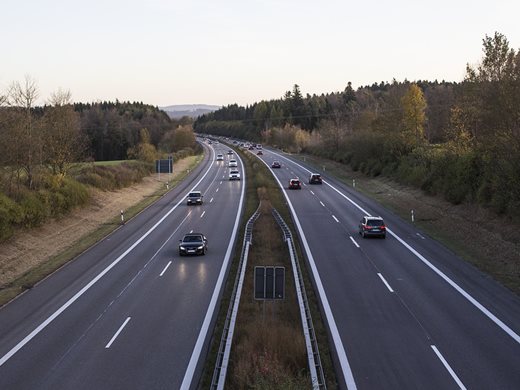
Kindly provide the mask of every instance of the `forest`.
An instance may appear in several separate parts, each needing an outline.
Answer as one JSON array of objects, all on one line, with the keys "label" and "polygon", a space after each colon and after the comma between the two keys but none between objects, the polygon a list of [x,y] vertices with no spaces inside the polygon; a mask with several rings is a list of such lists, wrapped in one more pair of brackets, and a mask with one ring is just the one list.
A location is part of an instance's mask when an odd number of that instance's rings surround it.
[{"label": "forest", "polygon": [[483,39],[483,57],[477,66],[467,65],[464,79],[460,82],[430,81],[405,81],[380,82],[354,89],[350,81],[342,92],[303,96],[297,84],[280,99],[258,102],[245,107],[234,104],[198,118],[193,125],[197,132],[234,137],[266,143],[294,153],[308,153],[332,159],[349,165],[355,170],[372,176],[385,175],[405,184],[418,187],[430,194],[442,196],[454,204],[469,202],[489,208],[516,221],[520,221],[520,51],[512,49],[504,35],[497,32]]}]

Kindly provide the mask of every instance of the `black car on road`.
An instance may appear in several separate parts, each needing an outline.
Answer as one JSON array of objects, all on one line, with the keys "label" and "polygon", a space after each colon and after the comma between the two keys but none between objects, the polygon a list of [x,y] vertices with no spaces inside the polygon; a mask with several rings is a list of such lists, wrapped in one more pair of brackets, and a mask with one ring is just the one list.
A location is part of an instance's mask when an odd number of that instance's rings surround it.
[{"label": "black car on road", "polygon": [[309,184],[322,184],[322,180],[321,175],[316,173],[312,173],[309,178]]},{"label": "black car on road", "polygon": [[201,233],[189,233],[184,236],[182,240],[180,240],[179,247],[179,256],[188,255],[205,255],[207,251],[207,240],[205,236]]}]

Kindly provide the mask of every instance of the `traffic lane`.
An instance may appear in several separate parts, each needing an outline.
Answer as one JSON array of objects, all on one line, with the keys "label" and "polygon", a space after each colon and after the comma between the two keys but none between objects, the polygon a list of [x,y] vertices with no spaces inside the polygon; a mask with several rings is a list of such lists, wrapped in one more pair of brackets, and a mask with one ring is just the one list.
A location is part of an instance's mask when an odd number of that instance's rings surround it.
[{"label": "traffic lane", "polygon": [[[362,255],[357,247],[337,228],[337,224],[323,208],[321,213],[313,212],[309,209],[304,213],[297,214],[312,252],[350,363],[354,377],[359,388],[454,388],[454,382],[432,352],[427,336],[403,305],[386,287],[371,264]],[[293,199],[293,204],[297,210],[299,200]],[[293,191],[296,198],[300,191]],[[425,384],[425,378],[429,378],[428,383]]]},{"label": "traffic lane", "polygon": [[[459,258],[441,244],[420,233],[411,225],[379,206],[379,210],[371,210],[375,207],[364,207],[374,215],[381,215],[390,229],[387,238],[396,249],[389,249],[395,253],[402,253],[413,261],[417,262],[425,268],[426,272],[432,271],[430,266],[419,258],[413,251],[414,250],[421,254],[431,265],[444,274],[443,277],[437,274],[433,275],[439,282],[443,283],[445,288],[456,290],[443,279],[445,277],[454,282],[457,286],[505,323],[516,335],[520,334],[520,299],[515,295],[467,262]],[[327,191],[326,187],[319,194],[337,215],[345,214],[344,220],[349,224],[348,229],[352,234],[357,234],[359,221],[363,214],[357,208],[352,206],[339,195],[335,196],[335,191]],[[472,304],[467,300],[466,304],[473,306],[479,314],[483,314],[482,310],[477,309],[476,305]],[[330,195],[329,199],[325,198]]]},{"label": "traffic lane", "polygon": [[[49,359],[49,355],[55,357],[50,359],[52,363],[59,362],[55,364],[73,362],[72,367],[80,368],[79,372],[77,376],[81,378],[81,374],[85,369],[85,354],[81,353],[80,352],[78,360],[71,359],[72,353],[80,350],[78,343],[81,341],[85,342],[87,346],[87,354],[89,345],[97,344],[94,342],[86,342],[94,334],[95,326],[100,323],[96,320],[92,319],[100,313],[95,311],[92,314],[90,323],[94,325],[94,327],[91,326],[88,330],[88,335],[85,334],[73,336],[71,332],[66,332],[67,337],[70,333],[71,337],[70,340],[64,340],[58,336],[64,330],[57,326],[56,332],[58,334],[54,337],[48,334],[45,335],[45,340],[49,341],[59,339],[60,343],[69,346],[73,345],[73,347],[69,347],[69,350],[65,352],[61,351],[57,351],[55,354],[51,351],[54,345],[54,342],[50,346],[46,344],[42,345],[41,348],[34,348],[42,351],[35,357],[30,360],[42,362],[45,358]],[[100,301],[106,296],[114,297],[117,292],[120,291],[118,299],[107,305],[110,309],[109,313],[113,312],[126,297],[130,297],[131,302],[134,302],[131,292],[134,288],[142,294],[146,289],[147,283],[141,287],[139,282],[144,280],[144,276],[146,273],[141,274],[141,270],[134,269],[124,278],[118,278],[116,283],[112,282],[109,282],[110,286],[115,287],[115,291],[111,294],[108,294],[105,289],[100,288],[93,291],[99,293],[97,297],[94,298],[94,301]],[[53,387],[56,380],[61,381],[60,377],[70,377],[74,379],[76,376],[75,370],[71,369],[67,375],[51,375],[47,373],[61,372],[57,366],[54,366],[52,370],[48,370],[48,367],[43,369],[40,376],[33,369],[33,375],[29,379],[30,381],[27,388],[31,388],[39,376],[41,381],[37,382],[40,387],[49,385],[49,389]],[[92,305],[87,304],[86,308],[81,306],[78,304],[65,313],[62,314],[62,319],[61,323],[66,322],[69,315],[71,323],[76,319],[81,317],[84,322],[88,324],[88,316],[85,314]],[[146,258],[151,255],[152,251],[147,249],[144,245],[134,252],[134,256],[137,258]],[[220,228],[218,232],[220,234],[231,234],[225,231],[226,223],[221,221],[223,216],[218,216],[219,226]],[[233,206],[230,202],[226,202],[223,206],[222,203],[218,209],[221,213],[226,211],[224,205],[227,204]],[[215,251],[224,253],[226,250],[215,245]],[[19,381],[15,383],[17,388],[24,388],[24,384]],[[196,223],[200,224],[200,215],[192,218]],[[132,277],[132,284],[130,285],[123,285]],[[205,286],[202,291],[207,292],[211,290]],[[65,328],[69,329],[73,328],[73,325],[66,325]],[[214,274],[216,273],[208,269],[208,274]],[[227,241],[220,239],[216,241],[224,243]],[[224,191],[222,197],[225,198],[227,194]],[[176,251],[178,245],[174,244],[174,250]],[[198,285],[196,284],[192,284],[191,289]],[[194,226],[195,230],[201,226]],[[193,310],[195,305],[189,306]],[[78,310],[78,313],[74,313],[74,309]],[[49,326],[49,331],[51,331],[53,327]],[[171,250],[166,250],[167,253],[171,253]],[[133,280],[137,276],[139,276],[137,280]],[[193,290],[191,295],[195,297]],[[88,383],[86,380],[81,383]],[[180,372],[184,373],[184,368]],[[218,264],[218,262],[214,262],[213,264]],[[191,325],[191,329],[193,330],[193,325]],[[190,355],[188,354],[187,358],[189,359]],[[124,377],[124,373],[120,374]],[[200,283],[198,283],[199,287],[200,290]],[[186,342],[184,337],[183,342]],[[107,321],[111,324],[113,322]],[[55,323],[52,325],[59,325]],[[150,248],[153,250],[156,248]]]},{"label": "traffic lane", "polygon": [[[172,208],[170,201],[178,199],[180,190],[175,189],[161,199],[161,204],[154,204],[138,215],[129,223],[118,229],[80,256],[67,264],[58,271],[23,294],[0,310],[0,357],[2,356],[47,318],[49,313],[54,312],[66,302],[78,291],[103,270],[110,265],[113,259],[117,258],[159,220],[159,218]],[[188,183],[193,183],[196,177],[192,176],[187,179]],[[209,160],[205,158],[205,163],[209,165]],[[193,173],[197,174],[201,171],[197,170]],[[210,166],[206,165],[206,169]]]},{"label": "traffic lane", "polygon": [[[327,183],[323,185],[323,196],[331,195],[330,201],[326,204],[335,205],[342,210],[346,207],[354,211],[345,220],[352,221],[352,232],[356,231],[358,222],[365,213],[327,185],[329,181],[340,191],[370,214],[382,216],[389,227],[398,237],[411,244],[416,251],[422,254],[433,264],[454,279],[466,291],[496,315],[518,334],[520,330],[520,299],[515,295],[469,264],[456,256],[442,245],[421,232],[412,225],[385,209],[373,200],[368,198],[333,178],[327,178]],[[298,169],[300,174],[305,170],[295,165],[294,170]],[[411,251],[412,257],[419,261]],[[327,191],[328,186],[332,191]],[[293,163],[285,161],[289,164]]]},{"label": "traffic lane", "polygon": [[413,316],[424,328],[436,346],[441,350],[445,358],[464,384],[469,388],[514,388],[520,381],[520,349],[520,345],[472,305],[460,294],[430,270],[404,253],[400,256],[379,240],[369,239],[362,247],[379,269]]},{"label": "traffic lane", "polygon": [[[374,296],[373,302],[385,302],[379,295],[386,288],[370,263],[360,260],[367,267],[352,275],[341,272],[343,266],[352,267],[360,258],[359,251],[349,240],[339,221],[325,204],[317,199],[315,195],[310,196],[312,185],[302,190],[287,191],[295,209],[304,209],[298,215],[317,264],[320,275],[327,275],[331,277],[321,277],[326,292],[336,321],[340,325],[340,331],[348,356],[355,356],[351,365],[355,379],[362,376],[362,384],[368,388],[387,386],[391,388],[415,388],[424,382],[424,376],[429,377],[436,370],[436,380],[430,381],[432,388],[456,386],[440,362],[435,356],[420,325],[416,323],[399,300],[395,302],[399,309],[384,304],[382,308],[361,300],[361,306],[349,306],[342,298],[344,292],[348,299],[363,290],[363,296]],[[385,317],[383,308],[394,314],[395,325],[389,324],[389,329],[393,329],[394,333],[386,334],[379,329],[379,334],[370,332],[382,323],[381,317]],[[296,173],[290,170],[285,171],[272,170],[283,180],[288,177],[294,177]],[[379,289],[367,289],[366,278],[374,280]],[[410,327],[416,331],[417,343],[410,343]],[[407,347],[402,355],[391,353],[404,350],[396,347],[395,342],[399,344],[404,343]],[[403,376],[394,374],[403,372],[402,367],[414,367],[411,372]],[[356,313],[354,318],[342,319],[345,312]],[[420,368],[414,366],[419,356],[426,360],[428,364],[420,361]],[[365,356],[373,356],[369,359],[373,364],[366,364]],[[331,253],[341,247],[335,258]],[[340,256],[345,256],[346,261],[341,263]],[[360,330],[366,331],[366,334],[356,334]],[[349,241],[341,248],[343,240]],[[347,260],[352,256],[353,262]],[[380,372],[381,376],[373,373]],[[395,314],[400,312],[402,316]]]},{"label": "traffic lane", "polygon": [[[451,324],[457,317],[468,318],[467,324],[458,327],[460,334],[452,331],[453,339],[446,345],[457,346],[453,351],[473,351],[458,356],[447,353],[451,361],[458,362],[462,366],[469,366],[468,373],[476,364],[479,368],[477,372],[486,372],[486,378],[476,379],[474,383],[501,383],[505,387],[518,382],[518,377],[514,368],[517,364],[514,358],[512,362],[509,358],[513,352],[518,357],[517,344],[504,333],[494,324],[483,317],[481,312],[477,309],[439,277],[435,275],[407,250],[403,250],[402,245],[390,239],[390,244],[381,242],[376,245],[374,240],[368,248],[381,248],[381,253],[370,256],[375,265],[386,256],[393,258],[387,263],[392,265],[391,269],[395,269],[397,264],[395,260],[401,258],[408,258],[416,269],[408,280],[416,280],[418,274],[427,274],[426,281],[422,283],[414,283],[409,292],[403,298],[417,316],[426,324],[434,324],[439,323],[438,327],[442,328],[441,324]],[[433,295],[442,296],[441,290],[450,297],[440,297],[437,302],[431,302],[431,298],[428,294],[420,303],[414,305],[414,298],[418,298],[417,291],[435,291]],[[448,258],[450,262],[454,262],[459,268],[463,268],[465,278],[472,271],[471,267],[457,259],[453,260],[454,255],[450,253]],[[487,326],[469,337],[466,331],[475,321]],[[498,354],[504,358],[504,362],[496,366],[494,357]],[[495,366],[498,368],[491,375],[484,368]],[[502,332],[498,336],[499,342],[492,341],[496,332]],[[475,280],[480,281],[481,277],[476,276],[469,278],[469,282]],[[483,354],[487,357],[475,360],[474,356],[479,356]],[[332,204],[340,204],[337,199],[328,201]],[[419,314],[415,308],[425,311],[425,315]],[[464,368],[460,367],[462,377],[467,380],[464,374]],[[460,307],[466,308],[468,312],[462,314]],[[391,276],[391,270],[387,270],[383,274]],[[426,283],[435,284],[430,288],[425,287]],[[472,340],[486,340],[477,344]],[[352,215],[344,217],[347,220],[352,220]],[[444,272],[450,274],[451,270],[447,268]],[[438,337],[437,339],[442,342],[445,338]],[[502,377],[508,378],[504,381],[499,382]],[[451,311],[447,319],[446,311]],[[508,371],[515,374],[507,375]],[[479,349],[474,346],[480,344]],[[397,280],[402,279],[397,275]],[[470,378],[475,379],[475,374]],[[440,258],[446,259],[445,255]],[[439,253],[433,256],[438,257]]]}]

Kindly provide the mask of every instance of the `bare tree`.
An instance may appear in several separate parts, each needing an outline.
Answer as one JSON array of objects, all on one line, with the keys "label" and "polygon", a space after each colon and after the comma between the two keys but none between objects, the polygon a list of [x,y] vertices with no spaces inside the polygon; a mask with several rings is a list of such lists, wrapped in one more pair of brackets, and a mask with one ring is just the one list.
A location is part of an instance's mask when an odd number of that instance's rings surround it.
[{"label": "bare tree", "polygon": [[85,144],[81,135],[79,116],[74,110],[70,91],[64,91],[60,89],[51,94],[49,101],[52,107],[46,109],[42,122],[44,153],[43,157],[45,163],[49,165],[54,175],[64,177],[71,163],[75,162],[83,152]]},{"label": "bare tree", "polygon": [[33,188],[34,170],[35,164],[38,160],[38,155],[41,150],[40,137],[35,131],[36,122],[33,115],[34,106],[39,95],[37,84],[35,80],[29,76],[25,76],[24,82],[13,82],[9,88],[8,93],[8,103],[13,109],[14,114],[19,117],[17,122],[20,126],[12,126],[10,129],[18,134],[12,139],[17,141],[11,146],[13,154],[13,160],[17,167],[21,167],[25,172],[29,188]]}]

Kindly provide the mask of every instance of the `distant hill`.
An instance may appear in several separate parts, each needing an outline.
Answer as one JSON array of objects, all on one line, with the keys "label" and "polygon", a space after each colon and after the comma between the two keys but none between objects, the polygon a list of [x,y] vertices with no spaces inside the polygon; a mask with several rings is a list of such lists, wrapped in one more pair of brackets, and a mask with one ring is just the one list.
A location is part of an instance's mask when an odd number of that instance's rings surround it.
[{"label": "distant hill", "polygon": [[194,118],[196,118],[204,114],[215,111],[221,108],[220,106],[200,104],[193,104],[189,105],[173,105],[159,108],[164,111],[172,118],[180,118],[184,116],[188,116]]}]

